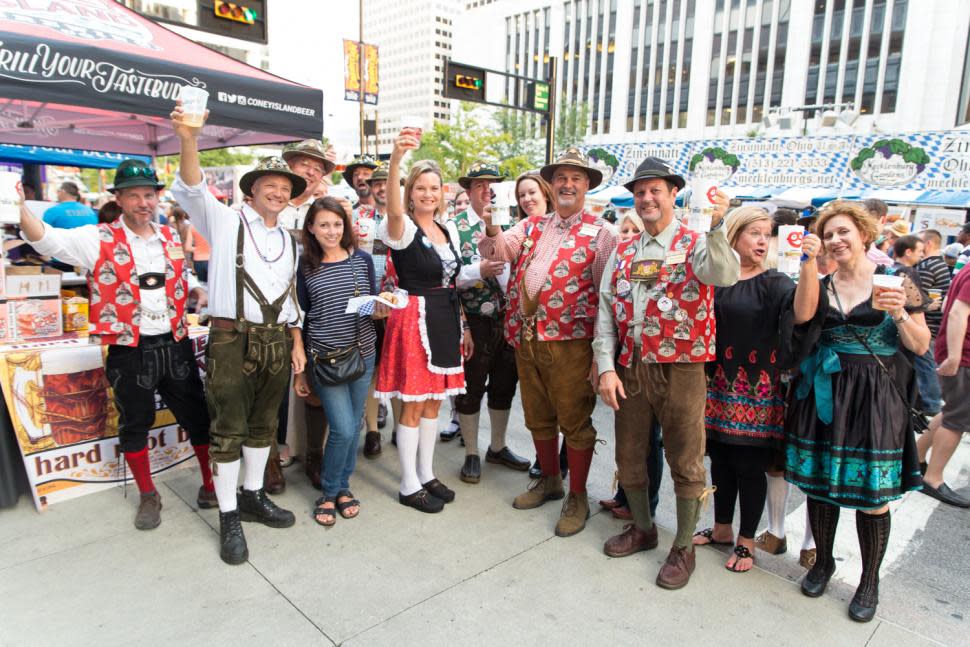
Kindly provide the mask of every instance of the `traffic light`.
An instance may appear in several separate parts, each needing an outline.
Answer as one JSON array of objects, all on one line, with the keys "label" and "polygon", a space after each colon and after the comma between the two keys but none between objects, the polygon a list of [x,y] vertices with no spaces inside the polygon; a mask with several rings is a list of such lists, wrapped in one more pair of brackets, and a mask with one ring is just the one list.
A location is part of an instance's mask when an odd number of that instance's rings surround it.
[{"label": "traffic light", "polygon": [[258,17],[256,10],[243,5],[223,0],[215,0],[213,9],[215,16],[225,19],[249,25],[253,25]]},{"label": "traffic light", "polygon": [[448,98],[470,101],[485,102],[486,84],[486,71],[482,68],[475,67],[458,63],[448,60],[445,65],[444,90],[443,95]]},{"label": "traffic light", "polygon": [[455,80],[455,85],[460,88],[472,90],[476,91],[481,89],[484,81],[480,78],[472,76],[457,74]]}]

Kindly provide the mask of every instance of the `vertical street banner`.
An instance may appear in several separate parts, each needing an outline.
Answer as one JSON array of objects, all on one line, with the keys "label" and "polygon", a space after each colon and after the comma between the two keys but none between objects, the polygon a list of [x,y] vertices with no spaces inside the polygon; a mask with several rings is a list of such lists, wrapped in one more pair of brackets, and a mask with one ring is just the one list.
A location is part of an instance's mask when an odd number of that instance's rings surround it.
[{"label": "vertical street banner", "polygon": [[[118,442],[118,413],[114,405],[111,387],[104,369],[104,348],[85,341],[74,344],[42,342],[14,345],[0,355],[0,383],[14,433],[19,445],[36,509],[43,510],[49,505],[116,486],[125,480],[126,470]],[[149,432],[148,445],[152,473],[157,474],[181,466],[195,457],[187,432],[177,425],[173,415],[156,395],[156,422]],[[191,338],[197,361],[202,371],[207,335],[201,334]]]},{"label": "vertical street banner", "polygon": [[345,90],[345,100],[359,102],[360,98],[360,94],[363,89],[363,81],[360,74],[361,70],[360,60],[361,52],[360,44],[356,41],[344,39],[344,68]]},{"label": "vertical street banner", "polygon": [[379,92],[379,53],[377,45],[363,43],[364,69],[364,77],[363,81],[364,89],[364,103],[372,105],[377,105]]}]

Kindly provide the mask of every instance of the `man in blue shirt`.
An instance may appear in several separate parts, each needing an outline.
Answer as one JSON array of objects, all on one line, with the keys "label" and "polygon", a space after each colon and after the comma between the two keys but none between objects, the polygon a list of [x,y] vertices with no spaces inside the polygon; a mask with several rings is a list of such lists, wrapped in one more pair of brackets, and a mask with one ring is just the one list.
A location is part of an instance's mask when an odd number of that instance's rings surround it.
[{"label": "man in blue shirt", "polygon": [[90,207],[80,203],[80,194],[78,186],[72,182],[63,182],[57,190],[58,204],[47,209],[43,215],[43,221],[50,226],[65,229],[70,229],[90,224],[98,224],[96,212]]}]

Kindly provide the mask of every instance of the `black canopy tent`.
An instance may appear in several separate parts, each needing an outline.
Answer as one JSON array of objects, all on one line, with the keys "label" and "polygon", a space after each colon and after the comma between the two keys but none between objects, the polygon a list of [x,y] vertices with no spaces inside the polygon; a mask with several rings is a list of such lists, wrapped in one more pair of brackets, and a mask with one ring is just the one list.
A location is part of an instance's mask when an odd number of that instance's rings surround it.
[{"label": "black canopy tent", "polygon": [[182,85],[193,85],[208,90],[210,118],[200,137],[201,149],[276,143],[323,136],[322,92],[287,80],[231,58],[185,38],[111,0],[51,0],[42,4],[27,0],[9,0],[0,7],[0,143],[48,146],[153,156],[176,153],[179,146],[167,120]]}]

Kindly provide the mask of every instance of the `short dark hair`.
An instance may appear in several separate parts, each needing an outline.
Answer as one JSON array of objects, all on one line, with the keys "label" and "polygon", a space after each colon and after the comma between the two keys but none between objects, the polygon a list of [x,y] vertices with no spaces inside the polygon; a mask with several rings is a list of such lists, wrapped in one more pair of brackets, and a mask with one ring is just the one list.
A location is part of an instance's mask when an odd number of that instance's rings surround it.
[{"label": "short dark hair", "polygon": [[918,236],[910,234],[897,239],[893,245],[893,250],[894,258],[898,259],[903,257],[907,251],[916,249],[917,245],[923,242]]},{"label": "short dark hair", "polygon": [[111,200],[102,205],[98,212],[98,222],[109,224],[118,219],[122,214],[122,209],[120,205],[113,200]]},{"label": "short dark hair", "polygon": [[864,200],[863,204],[869,213],[874,217],[878,219],[881,219],[887,216],[888,212],[888,205],[882,200],[874,198]]},{"label": "short dark hair", "polygon": [[772,236],[777,236],[779,227],[796,225],[798,221],[798,215],[794,210],[786,208],[777,208],[772,216],[772,228],[771,232]]},{"label": "short dark hair", "polygon": [[941,234],[938,230],[932,229],[926,229],[918,233],[926,243],[927,239],[933,239],[937,246],[941,246],[943,238]]},{"label": "short dark hair", "polygon": [[59,190],[63,191],[68,194],[75,198],[80,198],[80,191],[78,185],[74,183],[69,181],[65,181],[60,185]]}]

